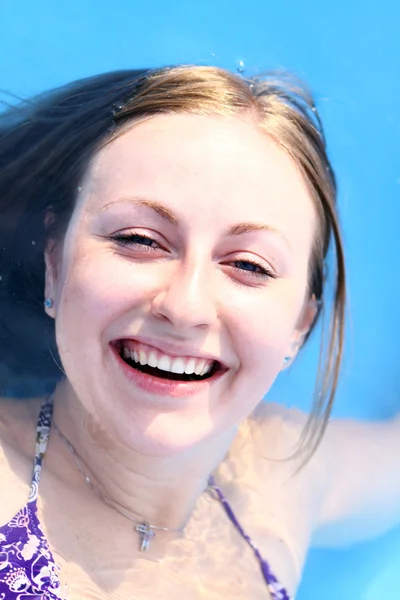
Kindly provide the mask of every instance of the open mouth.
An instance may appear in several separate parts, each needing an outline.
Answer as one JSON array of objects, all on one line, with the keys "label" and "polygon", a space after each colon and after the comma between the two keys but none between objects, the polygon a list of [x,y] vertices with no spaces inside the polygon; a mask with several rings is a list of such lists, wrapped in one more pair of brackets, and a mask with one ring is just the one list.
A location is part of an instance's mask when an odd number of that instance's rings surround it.
[{"label": "open mouth", "polygon": [[203,381],[212,378],[215,374],[224,370],[221,364],[217,361],[213,361],[207,370],[207,372],[203,374],[189,373],[177,373],[157,367],[150,366],[149,364],[141,364],[139,360],[135,360],[132,356],[128,357],[124,350],[124,346],[122,341],[119,341],[112,344],[121,359],[131,368],[135,370],[146,374],[161,380],[178,381],[184,382]]}]

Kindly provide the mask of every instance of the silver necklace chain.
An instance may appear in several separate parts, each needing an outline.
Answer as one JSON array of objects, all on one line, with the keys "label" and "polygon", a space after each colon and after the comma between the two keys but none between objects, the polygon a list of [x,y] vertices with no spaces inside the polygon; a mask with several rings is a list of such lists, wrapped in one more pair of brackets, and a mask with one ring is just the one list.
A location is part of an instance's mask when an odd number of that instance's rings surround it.
[{"label": "silver necklace chain", "polygon": [[87,485],[99,498],[103,502],[111,508],[137,525],[133,528],[140,536],[140,551],[144,552],[148,550],[151,540],[156,536],[155,531],[174,532],[182,532],[184,528],[175,529],[153,525],[146,521],[145,520],[141,521],[134,518],[126,511],[123,508],[107,498],[94,484],[91,477],[86,473],[83,467],[81,458],[71,443],[62,433],[53,422],[53,428],[63,442],[68,448],[75,461],[77,468]]}]

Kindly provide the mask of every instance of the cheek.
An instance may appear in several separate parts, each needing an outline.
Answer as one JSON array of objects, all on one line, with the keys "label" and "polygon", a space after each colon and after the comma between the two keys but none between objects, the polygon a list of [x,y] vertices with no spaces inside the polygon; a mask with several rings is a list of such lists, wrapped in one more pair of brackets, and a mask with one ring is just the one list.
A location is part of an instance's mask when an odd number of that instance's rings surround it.
[{"label": "cheek", "polygon": [[238,419],[243,418],[257,406],[260,401],[268,392],[282,369],[284,357],[287,353],[290,343],[292,328],[288,326],[288,320],[284,318],[284,314],[274,313],[265,309],[257,314],[253,313],[245,316],[242,311],[240,322],[238,321],[235,334],[236,346],[240,364],[235,381],[233,395],[238,400],[238,408],[241,412]]},{"label": "cheek", "polygon": [[110,269],[108,260],[81,259],[77,258],[70,263],[60,291],[59,303],[57,307],[57,316],[56,323],[59,335],[59,343],[62,347],[78,341],[84,345],[91,341],[90,332],[98,331],[99,326],[107,322],[108,317],[117,310],[124,296],[124,290],[127,286],[127,278],[123,279],[117,275],[115,269]]},{"label": "cheek", "polygon": [[92,339],[87,336],[83,336],[83,332],[93,332],[97,339],[102,330],[140,304],[144,306],[154,293],[161,275],[156,267],[151,268],[147,265],[139,265],[120,258],[116,260],[108,253],[96,252],[87,257],[77,258],[69,264],[59,296],[59,304],[57,308],[57,323],[60,334],[64,340],[68,338],[81,339],[83,344]]},{"label": "cheek", "polygon": [[281,370],[284,356],[288,353],[302,304],[302,294],[294,287],[284,289],[278,286],[272,287],[258,298],[251,297],[247,302],[242,302],[236,306],[233,314],[234,318],[235,344],[242,363],[248,373],[263,379],[267,382]]}]

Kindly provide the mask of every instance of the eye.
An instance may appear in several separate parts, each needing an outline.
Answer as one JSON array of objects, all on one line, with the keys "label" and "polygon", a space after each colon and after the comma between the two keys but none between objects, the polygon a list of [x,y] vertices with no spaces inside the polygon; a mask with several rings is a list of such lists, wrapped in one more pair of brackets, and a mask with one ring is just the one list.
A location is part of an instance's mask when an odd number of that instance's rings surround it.
[{"label": "eye", "polygon": [[154,239],[149,236],[143,234],[129,233],[122,233],[113,235],[110,239],[125,247],[135,248],[147,251],[156,250],[160,249],[162,247]]},{"label": "eye", "polygon": [[237,270],[244,272],[249,276],[255,278],[265,278],[263,279],[271,278],[275,279],[276,275],[271,271],[255,261],[249,260],[237,260],[232,263]]}]

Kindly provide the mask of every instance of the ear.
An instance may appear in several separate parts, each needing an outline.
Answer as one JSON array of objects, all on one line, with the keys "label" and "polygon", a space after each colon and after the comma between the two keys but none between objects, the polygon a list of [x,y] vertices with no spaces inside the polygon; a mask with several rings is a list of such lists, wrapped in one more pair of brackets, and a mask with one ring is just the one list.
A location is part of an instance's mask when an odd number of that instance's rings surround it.
[{"label": "ear", "polygon": [[291,343],[286,355],[284,367],[285,369],[293,362],[302,346],[315,321],[318,314],[320,303],[313,294],[310,299],[309,297],[305,302],[297,323],[292,335]]},{"label": "ear", "polygon": [[[53,300],[52,306],[50,307],[45,306],[45,311],[50,317],[55,318],[56,297],[58,273],[57,246],[54,240],[50,239],[47,243],[44,255],[45,265],[45,284],[44,295],[45,299],[49,299]],[[46,214],[46,225],[48,225],[47,219],[50,217]]]}]

